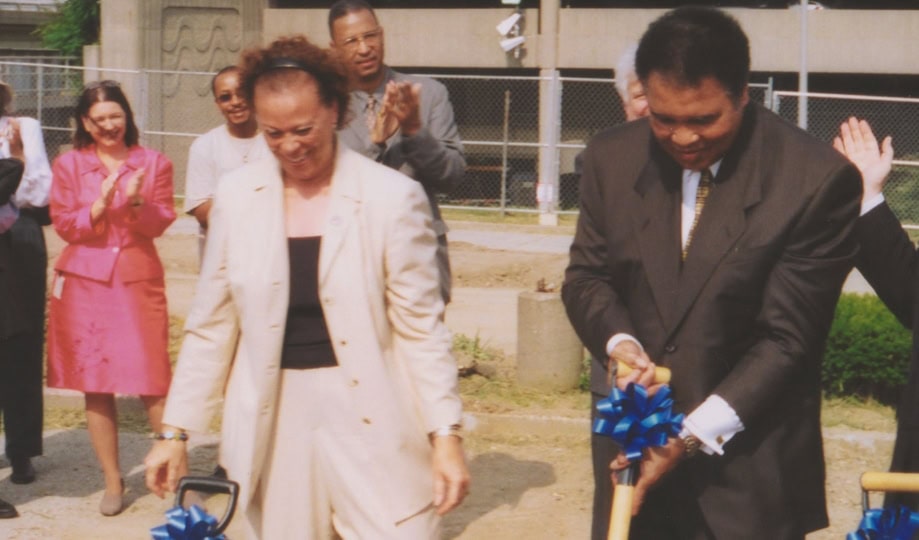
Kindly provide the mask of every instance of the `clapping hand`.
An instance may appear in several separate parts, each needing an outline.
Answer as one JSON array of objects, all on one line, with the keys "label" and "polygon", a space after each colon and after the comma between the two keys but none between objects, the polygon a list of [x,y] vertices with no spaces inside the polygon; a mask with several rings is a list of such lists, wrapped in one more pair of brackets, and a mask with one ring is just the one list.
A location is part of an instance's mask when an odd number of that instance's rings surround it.
[{"label": "clapping hand", "polygon": [[850,117],[847,122],[842,123],[840,127],[840,133],[833,141],[834,148],[852,161],[860,171],[863,179],[863,201],[867,201],[881,193],[892,167],[893,155],[892,140],[890,136],[885,137],[880,145],[867,121]]},{"label": "clapping hand", "polygon": [[404,136],[414,136],[421,128],[420,101],[421,85],[416,83],[389,81],[386,87],[381,110],[377,118],[372,134],[372,139],[374,143],[380,144],[393,135],[398,128]]},{"label": "clapping hand", "polygon": [[145,169],[144,168],[140,168],[131,175],[126,181],[125,196],[126,198],[132,206],[138,206],[144,201],[140,193],[143,185]]},{"label": "clapping hand", "polygon": [[10,118],[7,129],[3,136],[3,138],[7,140],[9,144],[10,157],[15,158],[21,161],[25,160],[23,143],[21,137],[19,120],[15,118]]},{"label": "clapping hand", "polygon": [[103,181],[100,188],[100,196],[104,207],[108,207],[111,203],[114,197],[116,190],[116,185],[118,177],[118,171],[113,171]]}]

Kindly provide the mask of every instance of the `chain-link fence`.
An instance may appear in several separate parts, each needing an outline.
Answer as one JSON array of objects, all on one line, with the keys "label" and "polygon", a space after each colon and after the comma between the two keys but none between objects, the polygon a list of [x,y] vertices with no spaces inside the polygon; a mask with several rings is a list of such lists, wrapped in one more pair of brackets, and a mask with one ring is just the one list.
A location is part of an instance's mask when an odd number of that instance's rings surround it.
[{"label": "chain-link fence", "polygon": [[898,218],[909,228],[919,228],[919,99],[811,93],[803,94],[797,92],[775,91],[773,98],[773,111],[792,122],[798,123],[800,100],[805,100],[807,113],[807,130],[821,140],[832,141],[838,132],[841,124],[851,116],[867,119],[878,137],[892,136],[897,159],[885,189],[885,197]]},{"label": "chain-link fence", "polygon": [[[428,74],[447,85],[466,152],[467,176],[454,192],[440,197],[443,206],[495,210],[577,212],[578,180],[575,158],[592,136],[607,127],[625,121],[622,105],[612,79],[557,77],[511,77]],[[120,81],[131,101],[143,144],[164,152],[175,163],[175,182],[177,199],[184,195],[186,155],[193,138],[223,122],[211,96],[211,73],[144,70],[93,69],[42,60],[42,62],[0,61],[0,79],[14,86],[16,114],[38,118],[44,127],[49,157],[69,148],[74,122],[74,105],[84,82],[108,78]],[[869,119],[878,133],[893,135],[899,159],[886,193],[891,204],[904,223],[919,224],[919,132],[919,100],[818,94],[808,94],[809,130],[823,140],[831,140],[842,121],[851,115]],[[772,91],[771,81],[751,85],[751,99],[764,104],[792,122],[797,122],[798,93]],[[540,108],[559,120],[540,125]],[[550,189],[540,188],[540,171],[548,181]]]}]

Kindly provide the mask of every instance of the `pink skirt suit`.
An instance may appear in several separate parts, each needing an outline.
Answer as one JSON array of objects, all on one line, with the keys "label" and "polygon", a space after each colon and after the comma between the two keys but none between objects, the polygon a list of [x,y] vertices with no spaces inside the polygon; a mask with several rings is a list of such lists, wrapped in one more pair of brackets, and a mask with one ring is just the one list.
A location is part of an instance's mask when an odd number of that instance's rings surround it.
[{"label": "pink skirt suit", "polygon": [[[90,220],[90,207],[100,196],[102,182],[109,173],[91,147],[66,152],[54,161],[50,208],[54,229],[67,244],[56,263],[49,304],[47,386],[95,393],[110,393],[157,396],[166,394],[172,377],[168,353],[168,317],[163,268],[153,241],[176,219],[173,201],[173,167],[167,157],[153,150],[133,145],[125,163],[121,166],[112,203],[94,226]],[[131,208],[123,193],[128,178],[139,168],[145,169],[142,191],[144,203],[135,209]]]}]

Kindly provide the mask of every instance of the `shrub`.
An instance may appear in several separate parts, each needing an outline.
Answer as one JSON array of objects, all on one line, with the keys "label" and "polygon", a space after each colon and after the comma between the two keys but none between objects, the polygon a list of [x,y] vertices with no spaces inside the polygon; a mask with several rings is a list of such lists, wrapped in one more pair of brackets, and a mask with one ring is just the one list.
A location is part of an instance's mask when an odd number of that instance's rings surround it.
[{"label": "shrub", "polygon": [[896,405],[899,393],[907,378],[912,337],[911,332],[903,327],[874,294],[846,294],[841,295],[829,335],[822,370],[822,386],[827,396],[853,396],[865,399],[873,398],[884,404]]}]

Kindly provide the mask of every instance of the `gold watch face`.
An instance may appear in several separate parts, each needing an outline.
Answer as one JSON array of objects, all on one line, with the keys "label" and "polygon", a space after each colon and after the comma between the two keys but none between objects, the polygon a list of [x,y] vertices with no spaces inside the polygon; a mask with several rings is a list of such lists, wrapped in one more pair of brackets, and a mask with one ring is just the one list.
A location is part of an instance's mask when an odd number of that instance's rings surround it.
[{"label": "gold watch face", "polygon": [[684,446],[684,454],[689,457],[690,457],[696,454],[700,448],[701,442],[699,439],[692,435],[688,435],[688,436],[682,439]]}]

